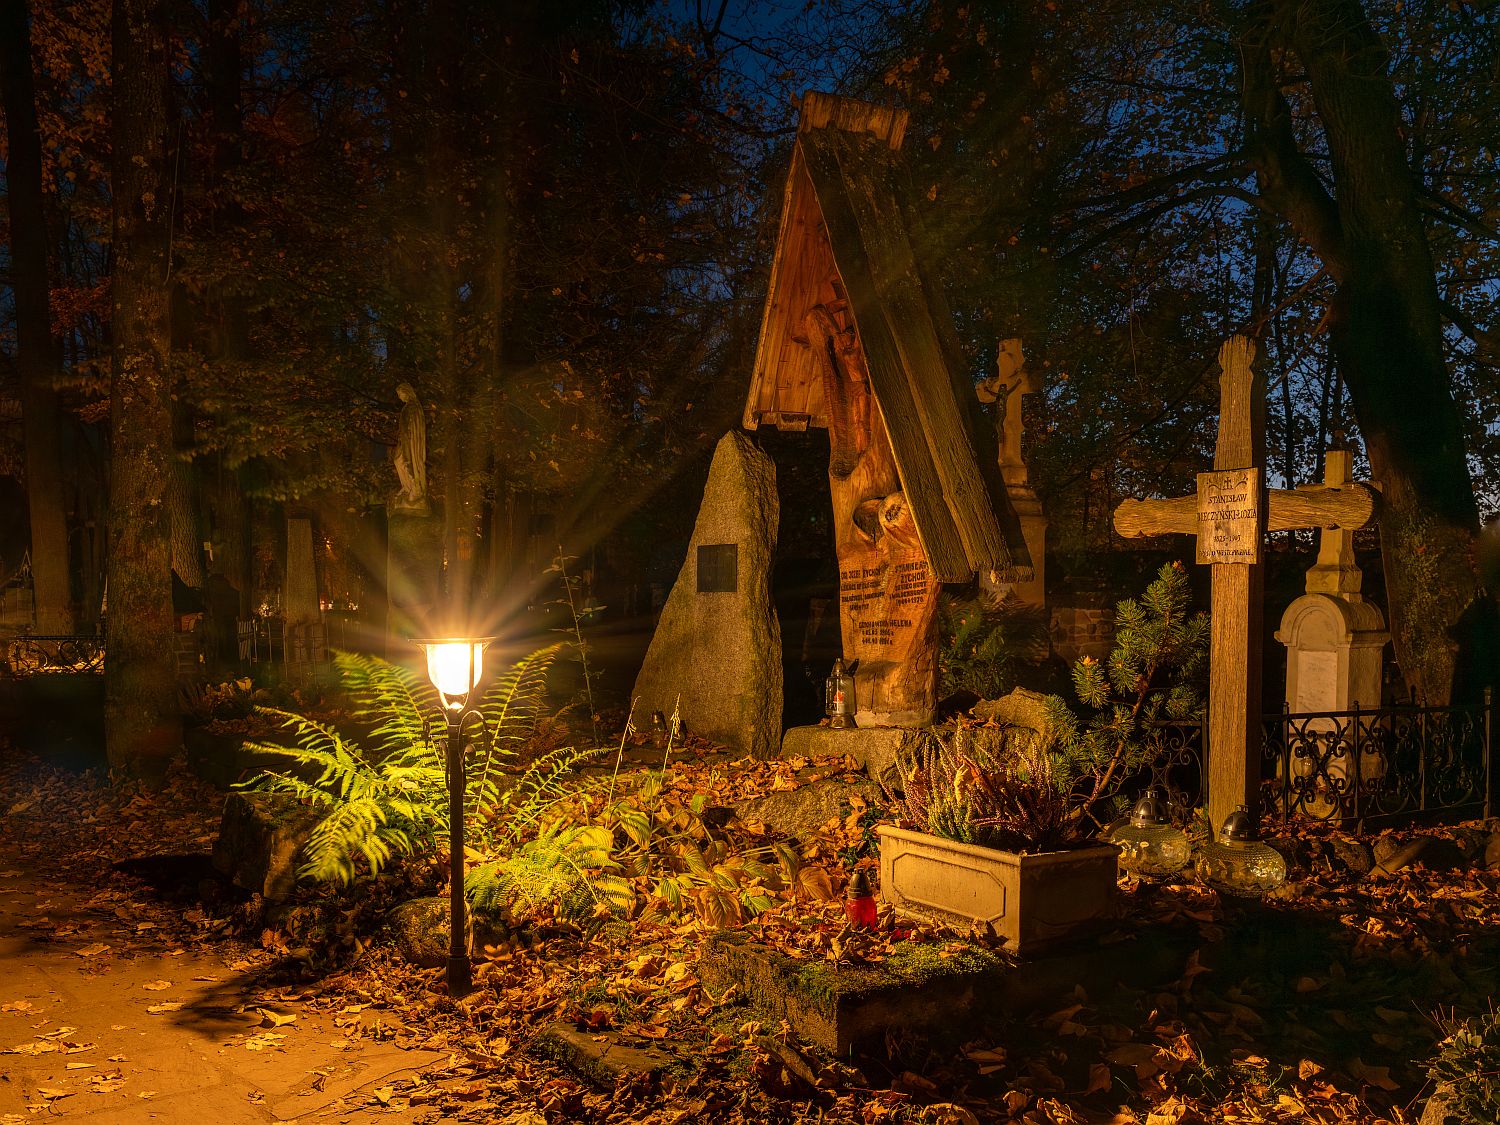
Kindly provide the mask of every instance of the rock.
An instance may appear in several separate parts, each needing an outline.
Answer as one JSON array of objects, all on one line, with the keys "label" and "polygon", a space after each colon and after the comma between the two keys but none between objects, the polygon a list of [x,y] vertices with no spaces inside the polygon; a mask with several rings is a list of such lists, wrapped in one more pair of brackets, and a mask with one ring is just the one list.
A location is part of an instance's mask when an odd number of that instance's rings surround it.
[{"label": "rock", "polygon": [[1014,727],[1034,732],[1043,744],[1050,744],[1056,737],[1055,725],[1048,712],[1050,696],[1023,688],[1017,688],[999,700],[982,701],[971,710],[976,718],[992,722],[1002,727]]},{"label": "rock", "polygon": [[[401,955],[411,964],[424,968],[438,968],[446,966],[449,951],[450,919],[451,904],[447,896],[431,896],[409,900],[393,908],[387,915],[386,926]],[[503,924],[489,919],[476,919],[470,911],[466,916],[469,927],[470,949],[482,949],[486,946],[503,946],[511,940],[511,932]]]},{"label": "rock", "polygon": [[1298,870],[1307,871],[1310,867],[1311,850],[1305,838],[1292,836],[1265,838],[1265,843],[1283,857],[1289,873]]},{"label": "rock", "polygon": [[[1379,846],[1386,840],[1378,841],[1374,854],[1377,861],[1366,877],[1370,879],[1379,879],[1390,875],[1413,863],[1425,853],[1431,841],[1426,837],[1417,837],[1394,848],[1387,847],[1383,849]],[[1380,858],[1383,850],[1385,858]]]},{"label": "rock", "polygon": [[848,814],[847,801],[852,796],[857,796],[870,804],[879,804],[883,798],[880,789],[873,781],[857,778],[829,778],[807,783],[793,790],[777,791],[737,802],[732,806],[742,821],[762,821],[773,830],[798,838],[804,838],[830,820]]},{"label": "rock", "polygon": [[1451,838],[1445,835],[1425,835],[1416,838],[1420,840],[1426,840],[1426,844],[1420,854],[1420,863],[1431,871],[1451,871],[1467,865],[1467,860],[1460,846]]},{"label": "rock", "polygon": [[1482,830],[1466,826],[1458,826],[1451,830],[1451,838],[1462,854],[1465,864],[1482,863],[1489,834]]},{"label": "rock", "polygon": [[774,464],[747,436],[731,432],[718,443],[686,559],[664,608],[633,690],[638,715],[660,710],[669,717],[677,706],[687,730],[758,758],[773,758],[779,749],[783,695],[780,629],[771,601],[769,581],[776,540],[779,511]]},{"label": "rock", "polygon": [[1462,1120],[1454,1103],[1453,1088],[1450,1083],[1443,1083],[1438,1085],[1424,1106],[1418,1125],[1462,1125]]},{"label": "rock", "polygon": [[559,1021],[542,1029],[532,1041],[529,1050],[532,1054],[558,1062],[600,1089],[612,1092],[621,1077],[656,1076],[674,1057],[659,1048],[644,1049],[623,1044],[617,1035],[609,1033],[586,1033],[566,1022]]},{"label": "rock", "polygon": [[1485,867],[1492,870],[1500,869],[1500,831],[1496,831],[1490,835],[1486,844],[1483,855],[1483,862]]},{"label": "rock", "polygon": [[300,853],[315,826],[322,820],[325,811],[302,805],[294,796],[236,791],[227,798],[219,832],[213,851],[213,866],[242,888],[259,894],[269,901],[287,897],[295,886]]},{"label": "rock", "polygon": [[902,780],[898,762],[915,747],[921,737],[921,731],[891,727],[855,728],[836,729],[818,726],[801,726],[788,729],[783,737],[780,754],[782,758],[852,757],[865,771],[871,779],[895,791],[901,790]]},{"label": "rock", "polygon": [[1361,878],[1367,875],[1375,865],[1375,859],[1370,847],[1361,840],[1350,837],[1331,837],[1328,842],[1328,849],[1339,868],[1355,878]]},{"label": "rock", "polygon": [[1387,834],[1377,838],[1372,845],[1372,853],[1376,864],[1382,864],[1404,846],[1405,841],[1395,836]]}]

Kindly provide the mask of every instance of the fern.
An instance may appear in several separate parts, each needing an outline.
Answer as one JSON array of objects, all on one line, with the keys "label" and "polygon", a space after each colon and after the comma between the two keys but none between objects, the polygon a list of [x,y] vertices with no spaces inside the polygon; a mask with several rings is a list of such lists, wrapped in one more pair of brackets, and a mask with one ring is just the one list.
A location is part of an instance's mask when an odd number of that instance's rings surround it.
[{"label": "fern", "polygon": [[[327,812],[309,837],[300,874],[321,882],[348,884],[362,863],[375,873],[400,857],[434,854],[448,839],[448,796],[443,732],[431,730],[431,717],[441,712],[435,690],[412,670],[374,656],[339,651],[333,657],[356,718],[371,729],[367,749],[324,724],[287,711],[261,707],[257,711],[294,737],[296,748],[262,742],[247,744],[256,753],[286,761],[286,769],[264,769],[241,787],[286,795]],[[530,653],[497,678],[477,706],[489,735],[470,750],[475,768],[468,771],[465,791],[474,848],[483,851],[501,845],[514,852],[560,802],[591,787],[576,780],[576,766],[599,751],[554,750],[515,775],[510,770],[543,711],[545,676],[559,648],[555,645]],[[540,845],[527,858],[539,864],[548,852]]]},{"label": "fern", "polygon": [[300,873],[321,882],[346,884],[352,880],[361,856],[375,873],[397,856],[407,856],[434,849],[447,819],[443,772],[417,752],[394,753],[373,765],[362,750],[325,725],[297,714],[264,707],[259,712],[294,735],[298,749],[265,743],[249,743],[249,748],[258,754],[286,759],[293,767],[285,772],[261,771],[243,787],[293,796],[307,804],[329,810],[309,836]]}]

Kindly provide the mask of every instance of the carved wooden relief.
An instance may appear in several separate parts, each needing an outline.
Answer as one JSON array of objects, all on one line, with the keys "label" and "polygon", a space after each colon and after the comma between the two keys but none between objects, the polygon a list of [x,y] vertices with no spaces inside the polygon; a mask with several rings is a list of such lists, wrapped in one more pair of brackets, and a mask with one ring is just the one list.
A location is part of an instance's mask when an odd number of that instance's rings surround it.
[{"label": "carved wooden relief", "polygon": [[829,476],[840,579],[840,613],[845,659],[858,661],[856,684],[857,722],[861,725],[920,725],[931,721],[935,706],[936,678],[935,610],[939,591],[903,492],[886,426],[870,390],[863,353],[836,279],[828,283],[826,300],[810,309],[802,319],[807,346],[813,349],[821,367],[823,400],[829,422],[830,452]]}]

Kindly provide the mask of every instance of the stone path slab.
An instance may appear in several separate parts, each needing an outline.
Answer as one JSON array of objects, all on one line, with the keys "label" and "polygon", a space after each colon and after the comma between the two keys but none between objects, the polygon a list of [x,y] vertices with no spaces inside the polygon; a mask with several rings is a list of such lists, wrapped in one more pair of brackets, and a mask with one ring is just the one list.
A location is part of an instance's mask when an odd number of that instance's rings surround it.
[{"label": "stone path slab", "polygon": [[199,948],[182,949],[152,938],[148,923],[85,909],[86,892],[27,870],[22,856],[0,842],[0,1125],[46,1120],[171,1125],[261,1125],[268,1122],[389,1120],[388,1111],[349,1109],[341,1100],[402,1073],[428,1067],[448,1058],[439,1051],[407,1051],[369,1039],[347,1037],[330,1014],[291,1003],[269,1018],[249,1002],[250,967]]}]

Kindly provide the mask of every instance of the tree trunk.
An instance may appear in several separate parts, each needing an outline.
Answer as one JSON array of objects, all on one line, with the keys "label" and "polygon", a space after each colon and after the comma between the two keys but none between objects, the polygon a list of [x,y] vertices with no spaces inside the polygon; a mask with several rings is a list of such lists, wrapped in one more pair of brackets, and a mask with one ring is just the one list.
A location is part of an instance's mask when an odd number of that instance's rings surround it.
[{"label": "tree trunk", "polygon": [[[1408,686],[1432,704],[1471,693],[1468,672],[1494,673],[1456,667],[1462,621],[1471,620],[1478,589],[1474,558],[1479,520],[1463,442],[1462,421],[1446,370],[1435,272],[1401,135],[1399,111],[1384,48],[1357,0],[1280,0],[1256,8],[1269,23],[1244,42],[1246,104],[1252,122],[1252,162],[1261,174],[1263,195],[1319,254],[1338,287],[1330,311],[1330,340],[1363,435],[1373,475],[1383,488],[1382,549],[1396,656]],[[1289,46],[1301,61],[1328,144],[1334,189],[1330,197],[1293,141],[1289,111],[1276,86],[1272,45]]]},{"label": "tree trunk", "polygon": [[7,200],[10,221],[12,282],[17,336],[17,367],[20,378],[31,550],[37,630],[44,634],[71,634],[74,624],[69,562],[70,556],[61,458],[62,418],[53,384],[61,359],[51,330],[48,250],[42,182],[42,159],[32,79],[29,16],[25,0],[0,0],[0,77],[7,128]]},{"label": "tree trunk", "polygon": [[181,739],[173,666],[174,625],[170,576],[170,518],[163,491],[172,469],[173,449],[167,359],[170,341],[169,258],[170,185],[166,149],[168,52],[161,0],[115,0],[113,10],[113,223],[110,532],[106,682],[106,745],[111,769],[150,776],[160,773]]}]

